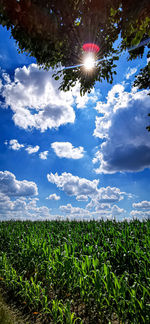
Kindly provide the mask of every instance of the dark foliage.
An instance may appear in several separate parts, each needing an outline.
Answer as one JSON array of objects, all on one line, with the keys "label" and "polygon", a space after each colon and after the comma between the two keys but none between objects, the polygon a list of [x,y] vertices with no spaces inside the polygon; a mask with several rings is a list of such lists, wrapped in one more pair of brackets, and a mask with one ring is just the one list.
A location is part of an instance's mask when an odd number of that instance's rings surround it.
[{"label": "dark foliage", "polygon": [[[150,5],[149,0],[140,1],[118,0],[98,0],[100,1],[92,0],[61,0],[63,1],[54,0],[50,1],[46,0],[0,0],[0,23],[10,29],[12,35],[16,41],[21,52],[26,52],[35,57],[38,64],[43,66],[45,69],[60,67],[61,72],[54,73],[54,78],[62,77],[61,89],[66,91],[73,87],[76,81],[79,81],[81,88],[81,94],[91,90],[97,80],[101,82],[105,78],[108,82],[112,83],[116,65],[114,63],[121,51],[131,48],[150,36]],[[83,43],[91,41],[97,43],[100,47],[100,51],[96,59],[104,59],[104,62],[99,62],[98,66],[93,73],[87,73],[80,67],[73,69],[62,69],[61,67],[73,66],[82,63],[83,54],[82,47]],[[129,51],[129,59],[133,59],[138,56],[142,56],[144,51],[144,46],[139,48]],[[116,50],[113,46],[115,41],[121,33],[121,42],[120,47]]]}]

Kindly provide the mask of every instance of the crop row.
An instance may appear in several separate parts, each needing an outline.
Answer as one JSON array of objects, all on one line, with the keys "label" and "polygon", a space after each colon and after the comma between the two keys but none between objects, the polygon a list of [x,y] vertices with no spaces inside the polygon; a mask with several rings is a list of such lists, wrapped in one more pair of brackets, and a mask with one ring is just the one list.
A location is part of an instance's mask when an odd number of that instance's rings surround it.
[{"label": "crop row", "polygon": [[150,252],[150,221],[142,222],[136,220],[129,223],[125,222],[105,221],[97,222],[93,221],[87,222],[61,222],[57,221],[49,222],[12,222],[0,222],[0,274],[3,284],[12,295],[17,297],[19,301],[26,304],[32,312],[39,314],[43,317],[43,323],[84,323],[88,324],[101,323],[113,323],[114,318],[121,323],[150,323]]}]

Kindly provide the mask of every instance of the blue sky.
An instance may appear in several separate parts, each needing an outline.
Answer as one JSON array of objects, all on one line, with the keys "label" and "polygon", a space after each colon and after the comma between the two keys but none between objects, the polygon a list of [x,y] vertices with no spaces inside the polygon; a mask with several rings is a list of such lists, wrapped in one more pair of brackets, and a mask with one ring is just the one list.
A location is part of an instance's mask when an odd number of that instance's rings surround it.
[{"label": "blue sky", "polygon": [[18,54],[15,42],[5,28],[0,27],[0,164],[0,220],[15,219],[63,219],[67,218],[72,219],[111,219],[115,216],[117,220],[136,218],[142,219],[150,216],[150,202],[149,198],[150,186],[150,133],[145,129],[149,122],[148,114],[150,110],[150,98],[147,90],[138,90],[132,87],[134,77],[147,62],[146,53],[142,59],[127,61],[128,53],[123,53],[117,63],[117,74],[112,85],[105,83],[96,83],[95,87],[90,94],[80,97],[79,87],[78,83],[71,91],[65,93],[59,90],[60,81],[55,81],[52,77],[53,71],[47,72],[38,68],[35,58],[31,58],[25,54]]}]

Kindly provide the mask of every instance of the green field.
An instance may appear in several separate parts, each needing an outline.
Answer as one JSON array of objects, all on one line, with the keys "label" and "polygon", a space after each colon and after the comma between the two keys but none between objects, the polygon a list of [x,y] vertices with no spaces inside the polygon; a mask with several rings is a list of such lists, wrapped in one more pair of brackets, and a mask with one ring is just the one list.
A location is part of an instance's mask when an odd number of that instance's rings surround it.
[{"label": "green field", "polygon": [[0,279],[1,287],[6,290],[11,299],[17,300],[18,305],[24,305],[24,310],[27,314],[31,314],[33,319],[28,323],[61,323],[65,324],[78,323],[90,324],[99,323],[135,323],[139,324],[143,323],[150,324],[150,221],[141,222],[137,220],[130,222],[101,221],[79,222],[60,221],[30,222],[12,221],[0,223]]}]

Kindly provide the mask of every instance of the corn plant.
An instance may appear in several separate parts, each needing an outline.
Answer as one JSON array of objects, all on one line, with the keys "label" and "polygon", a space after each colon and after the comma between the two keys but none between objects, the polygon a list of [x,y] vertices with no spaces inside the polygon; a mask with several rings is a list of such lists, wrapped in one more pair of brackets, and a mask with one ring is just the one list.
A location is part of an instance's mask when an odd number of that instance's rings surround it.
[{"label": "corn plant", "polygon": [[135,220],[129,223],[110,221],[71,222],[67,221],[24,222],[18,221],[0,222],[0,284],[9,292],[17,298],[20,303],[25,301],[30,310],[37,311],[47,317],[47,321],[51,323],[75,324],[88,323],[110,323],[114,321],[113,318],[117,318],[118,323],[145,324],[150,323],[150,252],[149,248],[150,244],[150,221],[142,222]]}]

